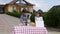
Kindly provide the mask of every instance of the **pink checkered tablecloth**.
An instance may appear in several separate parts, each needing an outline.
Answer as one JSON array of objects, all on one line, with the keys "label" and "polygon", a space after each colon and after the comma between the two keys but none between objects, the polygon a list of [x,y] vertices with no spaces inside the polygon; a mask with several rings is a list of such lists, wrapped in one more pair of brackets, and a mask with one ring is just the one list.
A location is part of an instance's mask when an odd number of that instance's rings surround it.
[{"label": "pink checkered tablecloth", "polygon": [[13,30],[13,34],[47,34],[47,31],[45,27],[39,27],[27,26],[15,26]]}]

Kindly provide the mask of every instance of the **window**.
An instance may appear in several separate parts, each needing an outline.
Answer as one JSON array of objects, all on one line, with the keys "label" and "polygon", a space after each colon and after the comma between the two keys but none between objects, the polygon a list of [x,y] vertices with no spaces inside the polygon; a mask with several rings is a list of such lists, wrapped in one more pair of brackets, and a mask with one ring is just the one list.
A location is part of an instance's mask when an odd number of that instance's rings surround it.
[{"label": "window", "polygon": [[16,3],[20,3],[18,0]]},{"label": "window", "polygon": [[14,5],[13,7],[13,11],[16,11],[16,7]]},{"label": "window", "polygon": [[24,9],[26,9],[28,11],[30,10],[27,8],[21,8],[20,12],[21,11]]},{"label": "window", "polygon": [[21,1],[21,3],[26,4],[24,1]]},{"label": "window", "polygon": [[21,10],[19,11],[21,11],[25,8],[21,8]]},{"label": "window", "polygon": [[23,0],[22,0],[20,0],[15,3],[26,4]]}]

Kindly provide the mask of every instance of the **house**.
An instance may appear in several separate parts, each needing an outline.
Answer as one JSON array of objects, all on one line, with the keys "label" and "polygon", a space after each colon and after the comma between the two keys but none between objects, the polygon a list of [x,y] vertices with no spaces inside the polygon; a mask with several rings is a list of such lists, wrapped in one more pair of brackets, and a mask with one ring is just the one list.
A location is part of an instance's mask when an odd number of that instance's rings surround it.
[{"label": "house", "polygon": [[22,11],[22,9],[26,8],[24,9],[28,9],[28,11],[33,12],[33,7],[34,5],[30,3],[25,0],[12,0],[12,1],[4,5],[2,4],[0,4],[0,12],[5,12],[3,13],[9,12],[13,12],[11,11],[16,10],[18,12]]}]

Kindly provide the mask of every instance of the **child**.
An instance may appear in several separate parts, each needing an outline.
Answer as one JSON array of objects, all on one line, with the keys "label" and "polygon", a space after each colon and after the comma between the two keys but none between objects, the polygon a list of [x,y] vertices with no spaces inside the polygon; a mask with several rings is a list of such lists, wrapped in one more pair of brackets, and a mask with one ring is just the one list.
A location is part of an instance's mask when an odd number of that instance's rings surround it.
[{"label": "child", "polygon": [[36,27],[44,27],[44,24],[43,17],[42,17],[40,12],[38,10],[36,13],[35,19]]},{"label": "child", "polygon": [[29,15],[27,10],[25,9],[23,9],[22,14],[20,18],[20,22],[25,26],[29,25],[28,24],[28,20],[30,17],[30,15]]}]

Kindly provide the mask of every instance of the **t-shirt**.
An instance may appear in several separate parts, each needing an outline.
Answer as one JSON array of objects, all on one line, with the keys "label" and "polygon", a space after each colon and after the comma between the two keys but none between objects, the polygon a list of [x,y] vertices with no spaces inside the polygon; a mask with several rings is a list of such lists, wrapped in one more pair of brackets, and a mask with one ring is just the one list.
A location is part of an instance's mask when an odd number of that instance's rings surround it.
[{"label": "t-shirt", "polygon": [[27,13],[26,16],[22,15],[21,14],[20,21],[23,23],[28,22],[26,21],[30,18],[31,14]]},{"label": "t-shirt", "polygon": [[44,27],[44,24],[43,17],[36,17],[35,15],[35,19],[36,27]]}]

